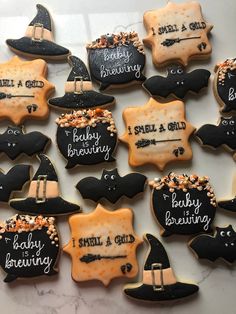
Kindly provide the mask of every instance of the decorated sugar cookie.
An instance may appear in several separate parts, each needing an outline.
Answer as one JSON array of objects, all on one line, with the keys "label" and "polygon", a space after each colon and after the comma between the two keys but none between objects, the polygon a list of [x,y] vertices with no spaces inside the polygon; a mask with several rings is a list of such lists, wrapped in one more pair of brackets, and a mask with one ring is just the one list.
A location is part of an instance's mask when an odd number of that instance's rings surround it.
[{"label": "decorated sugar cookie", "polygon": [[12,167],[8,172],[4,174],[0,168],[0,201],[3,202],[8,202],[11,196],[12,192],[17,191],[21,191],[23,188],[24,184],[30,180],[30,165],[19,164]]},{"label": "decorated sugar cookie", "polygon": [[41,153],[38,157],[39,157],[40,161],[40,165],[33,178],[30,184],[27,198],[22,198],[14,199],[10,200],[10,206],[19,211],[26,213],[34,214],[51,215],[56,215],[69,214],[73,212],[80,211],[80,206],[76,204],[67,201],[60,197],[59,189],[58,180],[57,174],[51,162],[47,156]]},{"label": "decorated sugar cookie", "polygon": [[145,80],[145,76],[142,74],[145,64],[145,56],[143,46],[139,39],[138,34],[134,32],[125,33],[121,31],[120,33],[103,35],[87,46],[89,66],[92,77],[94,79],[100,83],[100,90],[104,90],[111,87],[116,88],[122,87],[126,85],[141,83]]},{"label": "decorated sugar cookie", "polygon": [[50,82],[46,80],[47,66],[46,62],[40,59],[32,61],[23,61],[15,56],[12,59],[5,63],[0,64],[0,119],[8,118],[14,123],[18,125],[22,123],[26,119],[46,119],[48,115],[49,111],[47,103],[47,97],[54,91],[54,87]]},{"label": "decorated sugar cookie", "polygon": [[115,101],[114,97],[107,95],[94,91],[91,81],[90,76],[85,65],[82,60],[74,56],[69,56],[68,60],[72,67],[72,69],[67,80],[65,84],[65,92],[64,96],[49,99],[48,103],[53,106],[64,109],[85,109],[99,107],[104,107],[110,105],[112,105]]},{"label": "decorated sugar cookie", "polygon": [[145,12],[144,17],[144,25],[147,32],[147,36],[143,41],[145,45],[151,47],[152,51],[152,57],[154,65],[158,67],[172,62],[179,62],[186,66],[188,64],[189,60],[209,57],[212,50],[208,37],[208,35],[213,26],[207,23],[203,18],[200,4],[196,2],[173,3],[168,1],[167,5],[163,8]]},{"label": "decorated sugar cookie", "polygon": [[201,89],[208,86],[208,81],[211,74],[210,72],[204,69],[197,69],[191,72],[186,72],[184,68],[180,65],[172,65],[167,68],[168,73],[166,78],[158,75],[149,78],[143,83],[143,87],[149,92],[151,96],[157,96],[167,98],[170,94],[182,100],[188,92],[199,93]]},{"label": "decorated sugar cookie", "polygon": [[220,258],[224,260],[229,263],[233,263],[236,259],[236,233],[231,225],[225,227],[216,227],[216,231],[214,236],[203,234],[200,235],[191,240],[189,244],[190,249],[192,250],[199,259],[205,259],[209,260],[213,262]]},{"label": "decorated sugar cookie", "polygon": [[117,132],[111,111],[98,108],[96,109],[80,110],[65,114],[62,114],[56,121],[57,125],[58,125],[56,137],[58,147],[61,153],[68,162],[66,166],[67,169],[75,167],[77,165],[89,165],[112,161],[115,160],[112,155],[117,143]]},{"label": "decorated sugar cookie", "polygon": [[201,232],[211,232],[211,224],[214,220],[216,208],[216,200],[214,192],[209,182],[209,178],[205,176],[201,177],[194,175],[177,175],[171,172],[169,175],[159,179],[155,179],[149,183],[152,190],[151,200],[153,212],[161,228],[160,232],[162,236],[168,236],[174,234],[193,234]]},{"label": "decorated sugar cookie", "polygon": [[27,27],[26,31],[25,36],[19,39],[7,39],[6,42],[10,49],[14,52],[22,55],[27,57],[48,59],[53,60],[62,60],[66,59],[70,52],[67,48],[62,47],[54,42],[52,31],[52,24],[50,15],[46,8],[40,4],[37,4],[37,14]]},{"label": "decorated sugar cookie", "polygon": [[197,130],[194,135],[198,138],[202,146],[206,146],[212,148],[212,149],[216,149],[222,146],[228,150],[229,151],[233,153],[233,157],[236,161],[236,119],[235,115],[230,117],[221,117],[219,122],[218,125],[216,125],[208,124],[204,125]]},{"label": "decorated sugar cookie", "polygon": [[25,134],[22,126],[8,126],[6,130],[3,134],[0,134],[0,153],[5,153],[10,159],[14,160],[23,153],[29,156],[40,153],[44,151],[46,146],[51,142],[50,138],[39,132],[35,131]]},{"label": "decorated sugar cookie", "polygon": [[185,120],[185,114],[184,103],[178,100],[166,103],[160,103],[152,98],[144,105],[139,107],[127,108],[123,111],[123,116],[126,126],[126,130],[124,135],[119,139],[129,145],[129,164],[132,166],[138,166],[146,164],[152,164],[156,165],[162,171],[167,163],[174,161],[179,161],[190,160],[192,157],[192,151],[188,141],[189,137],[193,133],[194,128],[190,123]]},{"label": "decorated sugar cookie", "polygon": [[144,238],[148,242],[149,246],[149,250],[144,266],[143,273],[142,282],[134,283],[125,285],[124,289],[124,293],[128,296],[132,298],[136,299],[140,301],[162,301],[173,300],[183,298],[191,295],[195,293],[199,290],[198,286],[194,284],[178,281],[172,268],[170,265],[169,259],[164,247],[158,239],[151,234],[146,234]]},{"label": "decorated sugar cookie", "polygon": [[70,216],[69,221],[71,232],[71,238],[69,243],[62,249],[72,257],[72,278],[79,282],[97,279],[107,286],[113,278],[120,277],[126,277],[131,278],[137,275],[138,270],[138,266],[136,258],[136,251],[137,247],[142,241],[134,232],[132,223],[133,219],[133,214],[131,209],[125,208],[119,209],[112,212],[107,210],[98,204],[95,210],[90,213],[79,214]]},{"label": "decorated sugar cookie", "polygon": [[50,217],[21,215],[15,215],[4,222],[0,222],[0,265],[7,274],[7,275],[3,282],[10,282],[15,280],[18,278],[29,278],[43,275],[50,276],[58,273],[56,266],[59,255],[59,239],[56,227],[54,223],[54,218]]},{"label": "decorated sugar cookie", "polygon": [[86,177],[77,183],[76,187],[80,192],[83,198],[92,200],[96,202],[103,198],[107,199],[112,203],[116,203],[122,196],[126,196],[132,198],[139,193],[143,192],[146,180],[147,180],[146,176],[139,173],[130,173],[122,177],[119,174],[117,168],[111,170],[104,170],[100,179],[93,177]]},{"label": "decorated sugar cookie", "polygon": [[232,190],[233,198],[228,199],[224,200],[218,201],[218,205],[219,207],[232,212],[236,212],[236,176],[235,176],[233,181],[233,185]]}]

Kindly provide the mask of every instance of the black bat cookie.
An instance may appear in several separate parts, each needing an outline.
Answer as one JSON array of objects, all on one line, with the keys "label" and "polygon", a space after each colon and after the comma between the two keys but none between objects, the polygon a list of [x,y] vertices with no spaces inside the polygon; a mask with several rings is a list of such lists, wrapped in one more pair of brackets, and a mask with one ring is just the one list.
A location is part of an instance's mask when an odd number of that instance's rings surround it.
[{"label": "black bat cookie", "polygon": [[188,92],[191,91],[197,93],[203,88],[208,86],[208,81],[211,74],[208,70],[202,69],[198,69],[193,71],[187,74],[184,69],[181,65],[173,65],[167,68],[167,77],[158,76],[154,76],[148,79],[143,83],[143,87],[152,95],[150,96],[155,96],[166,97],[171,94],[175,95],[178,99],[183,99]]},{"label": "black bat cookie", "polygon": [[195,132],[195,136],[200,140],[203,146],[208,146],[213,148],[217,148],[222,145],[228,146],[227,147],[227,148],[234,152],[236,149],[236,117],[221,117],[220,122],[218,126],[210,124],[206,124],[201,127]]},{"label": "black bat cookie", "polygon": [[48,137],[41,133],[37,131],[31,132],[26,135],[23,131],[23,127],[15,126],[8,126],[7,130],[2,134],[0,134],[0,153],[5,153],[9,158],[13,160],[23,153],[29,156],[43,152],[48,143],[51,141]]},{"label": "black bat cookie", "polygon": [[13,191],[17,191],[21,190],[23,186],[26,182],[30,180],[30,165],[26,165],[22,164],[20,165],[16,165],[13,167],[5,174],[2,172],[0,172],[0,201],[4,202],[8,202]]},{"label": "black bat cookie", "polygon": [[76,187],[80,192],[83,198],[92,200],[96,202],[103,198],[108,199],[111,203],[115,203],[124,195],[130,198],[134,197],[137,194],[144,191],[145,183],[147,179],[144,175],[137,173],[131,173],[122,177],[119,174],[117,168],[111,170],[105,170],[104,169],[100,180],[94,177],[88,177],[81,180],[77,183]]},{"label": "black bat cookie", "polygon": [[219,258],[221,258],[230,263],[233,263],[236,259],[236,233],[231,225],[224,228],[216,227],[216,232],[214,236],[207,235],[203,234],[196,237],[190,242],[189,246],[199,258],[207,259],[213,262]]}]

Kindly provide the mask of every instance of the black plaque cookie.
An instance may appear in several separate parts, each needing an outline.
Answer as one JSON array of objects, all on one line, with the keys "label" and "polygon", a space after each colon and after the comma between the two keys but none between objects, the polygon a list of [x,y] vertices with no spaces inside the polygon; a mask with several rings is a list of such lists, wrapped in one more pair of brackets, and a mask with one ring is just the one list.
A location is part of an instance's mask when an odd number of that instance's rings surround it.
[{"label": "black plaque cookie", "polygon": [[161,231],[160,232],[162,236],[168,236],[172,234],[194,234],[200,232],[211,232],[211,224],[214,218],[216,209],[216,200],[213,189],[210,186],[208,177],[199,177],[196,175],[175,175],[173,172],[161,179],[155,179],[149,183],[152,189],[152,204],[153,212],[157,220],[161,227]]},{"label": "black plaque cookie", "polygon": [[27,278],[45,275],[50,276],[57,273],[55,266],[57,262],[59,251],[59,239],[53,217],[47,218],[40,216],[16,215],[5,221],[0,223],[0,265],[7,274],[7,275],[3,282],[11,282],[18,278]]},{"label": "black plaque cookie", "polygon": [[167,77],[163,77],[158,75],[151,77],[143,83],[143,87],[149,92],[151,96],[155,96],[166,97],[171,94],[175,96],[180,99],[183,99],[188,92],[199,93],[201,89],[208,86],[208,81],[211,74],[208,70],[202,69],[197,69],[191,72],[185,72],[184,66],[178,65],[173,65],[167,68]]},{"label": "black plaque cookie", "polygon": [[58,147],[62,154],[68,161],[66,168],[72,168],[78,164],[81,165],[89,165],[109,161],[114,161],[112,154],[116,146],[117,140],[117,131],[110,111],[98,108],[96,109],[80,110],[70,113],[61,115],[56,121],[58,125],[56,138]]},{"label": "black plaque cookie", "polygon": [[53,106],[64,109],[85,109],[99,107],[103,107],[111,105],[115,102],[115,98],[113,96],[102,94],[93,90],[93,87],[91,81],[90,76],[86,67],[82,60],[74,56],[69,56],[68,61],[72,67],[71,71],[65,84],[65,92],[64,96],[49,99],[48,103]]},{"label": "black plaque cookie", "polygon": [[216,73],[214,83],[214,91],[216,98],[219,103],[221,107],[221,111],[225,113],[236,110],[236,58],[230,58],[232,59],[227,59],[223,62],[217,65],[216,64],[215,71]]},{"label": "black plaque cookie", "polygon": [[80,192],[83,198],[92,200],[98,202],[102,197],[108,200],[112,203],[116,203],[122,196],[126,196],[132,198],[139,193],[143,192],[146,180],[147,180],[146,176],[139,173],[130,173],[122,177],[119,174],[117,168],[111,170],[104,170],[100,179],[93,177],[87,177],[81,180],[77,183],[76,187]]},{"label": "black plaque cookie", "polygon": [[25,134],[22,126],[9,126],[4,133],[0,135],[0,153],[5,153],[9,158],[13,160],[22,154],[27,154],[25,155],[31,156],[39,153],[44,151],[47,144],[51,142],[50,138],[41,133],[37,131],[32,132]]},{"label": "black plaque cookie", "polygon": [[205,259],[209,260],[213,262],[220,258],[224,260],[229,263],[233,263],[236,259],[236,233],[231,225],[225,227],[216,227],[216,231],[214,236],[203,234],[196,237],[190,241],[189,246],[193,251],[199,259]]},{"label": "black plaque cookie", "polygon": [[40,4],[37,4],[37,14],[27,27],[26,31],[25,36],[19,39],[7,39],[6,42],[10,49],[15,53],[34,58],[39,57],[44,59],[57,60],[62,60],[66,59],[70,52],[67,48],[62,47],[54,42],[52,32],[52,24],[50,15],[46,8]]},{"label": "black plaque cookie", "polygon": [[95,41],[87,45],[88,56],[90,72],[93,78],[100,83],[100,90],[104,90],[110,87],[119,87],[126,84],[142,82],[146,79],[142,73],[145,65],[145,57],[142,43],[140,41],[136,32],[126,33],[122,32],[117,34],[111,34],[103,35]]},{"label": "black plaque cookie", "polygon": [[236,153],[235,155],[236,147],[236,116],[231,116],[233,117],[221,117],[218,125],[206,124],[201,127],[195,132],[195,136],[199,139],[202,146],[207,146],[211,148],[215,149],[221,146],[223,146],[227,148],[230,152],[233,152],[233,158],[236,159]]}]

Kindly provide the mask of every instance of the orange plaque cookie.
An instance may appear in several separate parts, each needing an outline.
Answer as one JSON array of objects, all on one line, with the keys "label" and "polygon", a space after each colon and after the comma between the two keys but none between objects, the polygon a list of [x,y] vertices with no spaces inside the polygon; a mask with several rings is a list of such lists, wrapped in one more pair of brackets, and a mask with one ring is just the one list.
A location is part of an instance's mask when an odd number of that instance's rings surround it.
[{"label": "orange plaque cookie", "polygon": [[207,37],[213,26],[205,22],[202,13],[200,4],[196,2],[185,2],[180,4],[169,2],[164,8],[162,8],[146,12],[144,15],[144,24],[148,34],[148,36],[143,40],[146,45],[152,47],[152,53],[153,63],[158,67],[171,62],[181,62],[184,66],[188,64],[189,59],[194,59],[205,58],[210,55],[212,50],[211,45]]},{"label": "orange plaque cookie", "polygon": [[45,119],[48,115],[49,111],[47,103],[47,98],[54,90],[54,86],[45,79],[47,72],[47,65],[45,61],[39,59],[32,61],[23,61],[16,56],[7,62],[0,65],[0,119],[8,118],[17,125],[21,124],[26,118]]},{"label": "orange plaque cookie", "polygon": [[185,120],[185,115],[184,102],[177,100],[167,103],[160,103],[152,98],[143,106],[124,109],[123,118],[126,125],[126,132],[120,139],[121,141],[126,142],[129,146],[129,164],[132,166],[139,166],[150,163],[155,165],[162,171],[166,164],[172,161],[179,161],[190,160],[192,157],[192,151],[188,141],[189,137],[194,130],[193,126]]},{"label": "orange plaque cookie", "polygon": [[72,256],[72,278],[77,282],[96,279],[102,281],[104,285],[108,285],[113,278],[125,276],[131,278],[137,275],[138,270],[138,266],[136,258],[136,248],[142,241],[134,232],[132,224],[133,216],[132,210],[128,208],[123,208],[112,212],[107,210],[99,204],[92,213],[86,214],[77,214],[70,217],[69,222],[71,230],[71,239],[68,244],[64,247],[64,251]]}]

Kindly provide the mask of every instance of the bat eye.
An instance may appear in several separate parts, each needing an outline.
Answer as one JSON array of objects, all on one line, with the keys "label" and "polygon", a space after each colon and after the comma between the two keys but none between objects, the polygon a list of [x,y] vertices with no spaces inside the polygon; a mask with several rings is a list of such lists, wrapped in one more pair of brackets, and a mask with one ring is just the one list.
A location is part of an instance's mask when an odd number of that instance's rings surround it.
[{"label": "bat eye", "polygon": [[230,125],[234,125],[235,124],[233,120],[232,119],[229,123]]},{"label": "bat eye", "polygon": [[170,73],[175,75],[176,73],[175,69],[171,69],[170,72]]},{"label": "bat eye", "polygon": [[183,71],[180,67],[177,71],[178,74],[183,74]]},{"label": "bat eye", "polygon": [[16,135],[19,135],[20,132],[17,130],[16,129],[13,133]]},{"label": "bat eye", "polygon": [[8,130],[7,133],[9,134],[13,134],[14,133],[13,130]]},{"label": "bat eye", "polygon": [[109,179],[109,175],[107,174],[105,174],[104,177],[105,180],[108,180]]},{"label": "bat eye", "polygon": [[225,236],[225,232],[223,231],[221,231],[220,234],[223,238]]},{"label": "bat eye", "polygon": [[115,180],[116,176],[115,175],[111,175],[111,180]]},{"label": "bat eye", "polygon": [[227,231],[227,236],[231,237],[229,236],[231,236],[231,231]]},{"label": "bat eye", "polygon": [[224,125],[228,125],[228,121],[226,120],[222,120],[222,124]]}]

